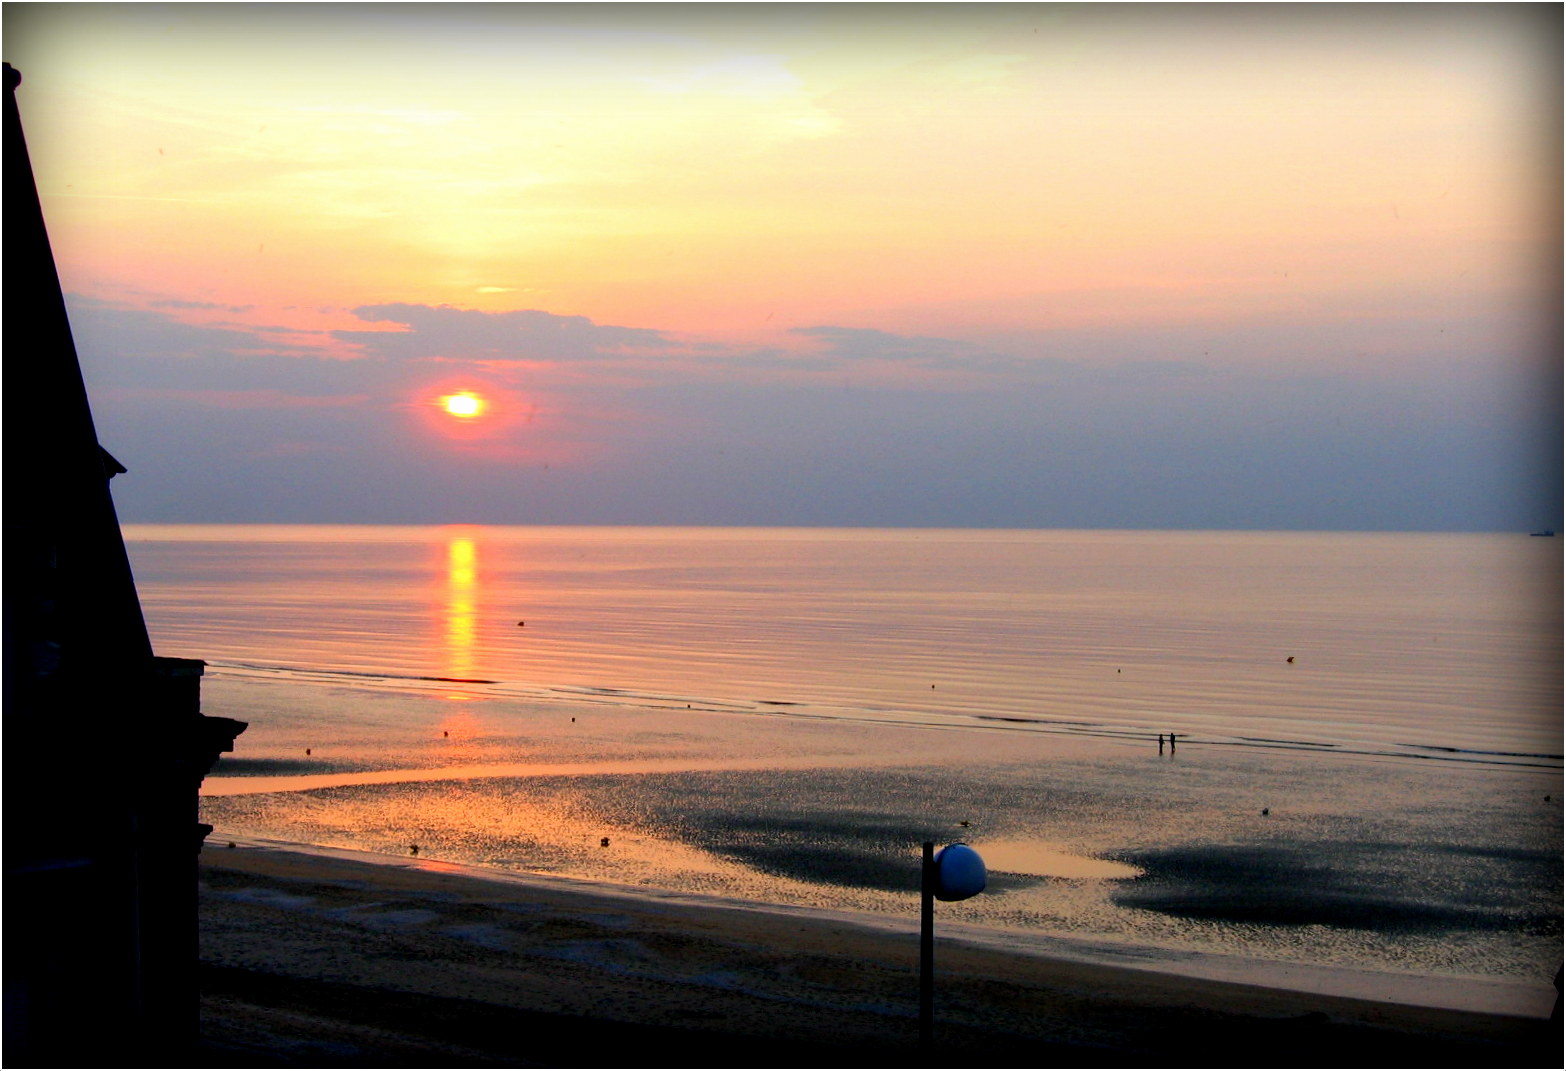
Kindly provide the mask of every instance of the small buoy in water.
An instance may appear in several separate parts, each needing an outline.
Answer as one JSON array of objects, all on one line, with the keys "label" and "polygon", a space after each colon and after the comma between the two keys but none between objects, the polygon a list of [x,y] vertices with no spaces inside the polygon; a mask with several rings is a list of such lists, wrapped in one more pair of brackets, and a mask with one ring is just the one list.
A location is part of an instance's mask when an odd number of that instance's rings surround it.
[{"label": "small buoy in water", "polygon": [[600,846],[603,847],[608,847],[610,843],[610,838],[606,837],[601,837]]},{"label": "small buoy in water", "polygon": [[444,731],[443,729],[443,737],[448,738],[449,738],[449,731]]},{"label": "small buoy in water", "polygon": [[518,621],[517,623],[517,627],[524,627],[525,625],[525,621]]},{"label": "small buoy in water", "polygon": [[571,722],[574,723],[576,722],[576,718],[574,716],[571,718]]},{"label": "small buoy in water", "polygon": [[306,748],[304,753],[308,756],[309,756],[313,753],[312,752],[310,748]]},{"label": "small buoy in water", "polygon": [[1295,661],[1295,656],[1289,656],[1286,660],[1287,663],[1293,664]]}]

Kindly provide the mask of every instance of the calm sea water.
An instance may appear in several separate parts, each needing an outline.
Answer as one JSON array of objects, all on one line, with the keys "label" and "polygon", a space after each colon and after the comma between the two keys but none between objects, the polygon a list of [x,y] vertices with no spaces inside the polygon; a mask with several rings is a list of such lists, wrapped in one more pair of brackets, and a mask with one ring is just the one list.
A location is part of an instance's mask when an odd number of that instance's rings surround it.
[{"label": "calm sea water", "polygon": [[[923,838],[969,839],[988,853],[993,893],[951,909],[972,922],[1185,948],[1456,973],[1529,974],[1560,958],[1561,554],[1558,541],[1513,535],[882,530],[127,526],[127,541],[157,651],[209,661],[206,710],[252,721],[237,751],[208,782],[207,819],[236,834],[430,854],[466,862],[779,901],[904,911],[911,881],[906,849]],[[1164,755],[1155,738],[1178,733],[1178,753]]]},{"label": "calm sea water", "polygon": [[160,652],[251,666],[490,681],[494,690],[609,690],[745,702],[804,703],[924,716],[1025,718],[1043,727],[1188,734],[1215,741],[1329,746],[1489,761],[1559,761],[1561,700],[1561,554],[1556,540],[1480,535],[548,528],[130,527],[127,534],[150,627]]}]

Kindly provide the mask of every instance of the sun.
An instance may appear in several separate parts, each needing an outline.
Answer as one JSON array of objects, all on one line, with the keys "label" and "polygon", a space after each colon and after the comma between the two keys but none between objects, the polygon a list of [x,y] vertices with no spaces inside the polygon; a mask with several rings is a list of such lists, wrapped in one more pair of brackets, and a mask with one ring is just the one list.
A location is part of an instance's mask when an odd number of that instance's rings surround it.
[{"label": "sun", "polygon": [[460,391],[440,397],[439,403],[446,413],[461,419],[471,419],[480,416],[485,409],[486,403],[483,398],[469,391]]},{"label": "sun", "polygon": [[465,450],[485,443],[496,444],[509,441],[518,424],[518,394],[505,384],[488,382],[471,376],[453,377],[445,380],[421,385],[417,393],[407,399],[409,409],[415,412],[425,432],[453,447]]}]

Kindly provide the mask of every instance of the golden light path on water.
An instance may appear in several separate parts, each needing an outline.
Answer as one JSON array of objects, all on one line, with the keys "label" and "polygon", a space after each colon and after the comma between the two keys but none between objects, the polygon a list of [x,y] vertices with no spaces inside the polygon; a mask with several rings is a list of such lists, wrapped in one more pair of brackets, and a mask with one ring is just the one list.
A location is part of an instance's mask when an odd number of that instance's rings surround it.
[{"label": "golden light path on water", "polygon": [[473,539],[463,536],[453,536],[447,545],[446,598],[444,609],[444,647],[447,677],[468,678],[474,675],[474,651],[477,623],[476,605],[477,579],[477,548]]}]

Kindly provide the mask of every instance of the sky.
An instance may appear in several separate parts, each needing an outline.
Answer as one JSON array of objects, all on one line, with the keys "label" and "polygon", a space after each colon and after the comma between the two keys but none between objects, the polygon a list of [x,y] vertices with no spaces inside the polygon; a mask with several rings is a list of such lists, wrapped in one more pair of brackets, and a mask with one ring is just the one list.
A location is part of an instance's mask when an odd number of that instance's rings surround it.
[{"label": "sky", "polygon": [[8,2],[0,9],[3,55],[24,77],[17,97],[101,442],[129,469],[112,487],[124,522],[618,524],[1518,531],[1562,527],[1561,8],[1557,5],[61,4]]}]

